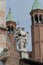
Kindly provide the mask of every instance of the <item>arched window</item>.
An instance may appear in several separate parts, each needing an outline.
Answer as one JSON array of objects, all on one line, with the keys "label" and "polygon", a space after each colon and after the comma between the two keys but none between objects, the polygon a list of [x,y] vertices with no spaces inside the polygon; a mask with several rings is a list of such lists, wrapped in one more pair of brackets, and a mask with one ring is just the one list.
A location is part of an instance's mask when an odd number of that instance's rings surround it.
[{"label": "arched window", "polygon": [[42,15],[39,16],[39,21],[42,22]]},{"label": "arched window", "polygon": [[33,16],[31,17],[32,23],[33,25],[34,22],[34,17]]},{"label": "arched window", "polygon": [[14,30],[12,25],[11,29],[11,33],[14,33]]},{"label": "arched window", "polygon": [[7,26],[7,33],[10,33],[10,26]]},{"label": "arched window", "polygon": [[38,23],[38,15],[35,15],[35,22]]}]

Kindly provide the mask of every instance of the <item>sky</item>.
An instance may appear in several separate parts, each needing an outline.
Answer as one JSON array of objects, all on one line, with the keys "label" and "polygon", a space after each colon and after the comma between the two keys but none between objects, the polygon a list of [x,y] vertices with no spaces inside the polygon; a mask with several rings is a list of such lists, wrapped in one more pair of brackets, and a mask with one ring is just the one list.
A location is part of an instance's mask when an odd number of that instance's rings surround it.
[{"label": "sky", "polygon": [[[33,50],[32,49],[32,45],[31,36],[31,18],[30,14],[32,7],[32,6],[34,2],[34,0],[6,0],[6,16],[8,13],[10,7],[12,12],[12,13],[14,17],[14,19],[18,26],[18,20],[21,27],[22,25],[24,27],[26,32],[29,32],[28,45],[29,46],[27,46],[29,51]],[[39,0],[42,6],[43,6],[43,0]]]}]

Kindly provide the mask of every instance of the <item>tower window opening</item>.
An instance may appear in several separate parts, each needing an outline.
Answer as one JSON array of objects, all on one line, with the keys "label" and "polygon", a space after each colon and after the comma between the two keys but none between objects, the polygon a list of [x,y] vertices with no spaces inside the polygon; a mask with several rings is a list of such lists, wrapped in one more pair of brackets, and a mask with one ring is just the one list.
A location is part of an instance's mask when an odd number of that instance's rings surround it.
[{"label": "tower window opening", "polygon": [[7,26],[7,33],[10,33],[10,26]]},{"label": "tower window opening", "polygon": [[35,15],[35,20],[37,24],[38,22],[38,15]]},{"label": "tower window opening", "polygon": [[34,23],[34,19],[32,15],[31,19],[32,21],[32,25]]},{"label": "tower window opening", "polygon": [[12,25],[11,29],[11,33],[14,33],[14,30]]},{"label": "tower window opening", "polygon": [[39,21],[42,22],[42,15],[39,16]]}]

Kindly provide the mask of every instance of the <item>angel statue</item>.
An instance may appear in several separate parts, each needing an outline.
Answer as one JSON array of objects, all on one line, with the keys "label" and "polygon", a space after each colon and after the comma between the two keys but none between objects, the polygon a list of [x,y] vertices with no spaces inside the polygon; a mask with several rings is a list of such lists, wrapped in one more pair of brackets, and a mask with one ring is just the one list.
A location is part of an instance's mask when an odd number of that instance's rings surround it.
[{"label": "angel statue", "polygon": [[20,50],[26,49],[26,46],[28,38],[28,32],[25,32],[23,27],[20,28],[19,26],[15,31],[14,35],[14,39],[15,39],[19,49]]}]

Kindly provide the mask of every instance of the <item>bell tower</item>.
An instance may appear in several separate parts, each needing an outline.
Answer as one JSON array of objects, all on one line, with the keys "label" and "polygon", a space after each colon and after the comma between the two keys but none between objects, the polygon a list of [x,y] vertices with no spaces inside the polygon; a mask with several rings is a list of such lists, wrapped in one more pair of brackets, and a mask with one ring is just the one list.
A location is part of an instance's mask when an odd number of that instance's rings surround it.
[{"label": "bell tower", "polygon": [[[16,29],[16,22],[14,21],[14,18],[12,14],[12,12],[11,9],[9,9],[7,17],[6,17],[6,26],[7,26],[7,38],[8,40],[7,40],[8,43],[7,43],[8,49],[10,51],[10,56],[9,59],[6,61],[6,65],[19,65],[19,59],[20,59],[19,52],[17,51],[16,43],[14,38],[15,29]],[[9,42],[8,41],[9,41]],[[9,45],[10,44],[10,45]]]},{"label": "bell tower", "polygon": [[14,43],[14,31],[16,28],[16,22],[14,22],[14,18],[11,12],[11,11],[10,7],[9,10],[6,20],[7,32],[7,33],[9,37],[11,41],[12,39],[12,43]]},{"label": "bell tower", "polygon": [[32,59],[39,61],[43,61],[43,9],[39,1],[40,0],[35,0],[31,11],[30,13],[32,22],[31,30],[32,34]]}]

